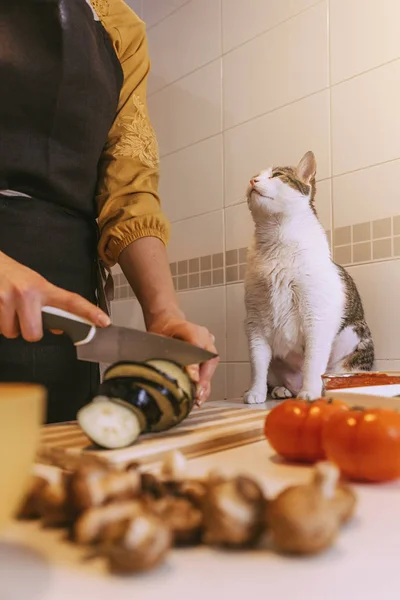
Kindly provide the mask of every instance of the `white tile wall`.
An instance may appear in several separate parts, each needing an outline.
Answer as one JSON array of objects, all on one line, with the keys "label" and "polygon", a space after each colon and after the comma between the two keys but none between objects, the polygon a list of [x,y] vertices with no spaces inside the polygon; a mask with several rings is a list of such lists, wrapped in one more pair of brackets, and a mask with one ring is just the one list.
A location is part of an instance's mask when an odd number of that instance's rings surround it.
[{"label": "white tile wall", "polygon": [[221,80],[221,60],[219,59],[149,97],[148,107],[157,133],[161,156],[178,150],[219,133],[222,129],[221,100],[222,87]]},{"label": "white tile wall", "polygon": [[225,158],[225,206],[236,203],[243,198],[247,183],[251,176],[271,165],[296,164],[305,152],[312,149],[317,157],[317,179],[324,179],[330,176],[329,96],[330,91],[326,90],[302,100],[224,132]]},{"label": "white tile wall", "polygon": [[163,208],[171,221],[179,220],[213,211],[223,207],[223,146],[222,133],[165,157],[161,161],[160,193],[163,200]]},{"label": "white tile wall", "polygon": [[171,262],[199,257],[212,254],[217,254],[223,252],[224,244],[224,239],[223,210],[215,212],[173,223],[171,229],[171,239],[168,250],[169,257]]},{"label": "white tile wall", "polygon": [[188,3],[188,0],[142,0],[143,17],[147,24],[148,29],[158,23],[183,6]]},{"label": "white tile wall", "polygon": [[326,7],[326,2],[320,2],[318,5],[285,22],[280,26],[247,43],[223,57],[224,126],[228,128],[321,90],[328,86],[328,62],[327,49],[328,45]]},{"label": "white tile wall", "polygon": [[378,1],[370,0],[333,0],[330,4],[331,50],[331,73],[332,83],[336,83],[400,57],[400,38],[399,34],[400,12],[400,3],[396,0],[382,0]]},{"label": "white tile wall", "polygon": [[[183,6],[181,10],[170,16],[154,27],[148,33],[149,48],[152,58],[152,69],[148,89],[149,94],[158,90],[217,58],[221,55],[221,24],[220,19],[221,13],[220,0],[192,0],[191,2]],[[190,43],[191,52],[187,52],[187,48]]]},{"label": "white tile wall", "polygon": [[143,18],[142,3],[143,0],[126,0],[126,4],[131,7],[134,12],[141,18]]},{"label": "white tile wall", "polygon": [[[214,0],[130,0],[130,4],[147,22],[153,70],[149,88],[149,107],[161,149],[161,194],[166,211],[173,224],[169,254],[171,262],[237,250],[247,245],[252,233],[252,223],[244,198],[249,177],[270,164],[296,164],[306,150],[314,150],[318,162],[316,207],[325,230],[339,229],[343,240],[352,235],[350,226],[400,215],[400,67],[400,0]],[[345,259],[358,256],[364,264],[349,268],[360,289],[376,343],[378,368],[400,370],[399,300],[400,260],[392,257],[400,256],[400,219],[393,218],[393,239],[383,240],[385,248],[365,243],[353,248],[345,241],[337,255]],[[188,317],[205,324],[215,332],[223,361],[216,376],[213,397],[238,398],[247,387],[250,373],[247,345],[243,324],[245,315],[243,282],[177,293]],[[115,302],[112,315],[117,323],[144,325],[136,300]],[[364,262],[366,244],[374,250]]]},{"label": "white tile wall", "polygon": [[359,76],[333,87],[332,92],[332,136],[333,174],[337,175],[354,170],[372,166],[376,164],[400,157],[400,120],[399,116],[400,96],[400,59],[395,62],[391,63]]},{"label": "white tile wall", "polygon": [[225,53],[237,46],[278,25],[316,3],[319,0],[248,0],[244,3],[243,0],[222,0],[223,14],[223,48]]}]

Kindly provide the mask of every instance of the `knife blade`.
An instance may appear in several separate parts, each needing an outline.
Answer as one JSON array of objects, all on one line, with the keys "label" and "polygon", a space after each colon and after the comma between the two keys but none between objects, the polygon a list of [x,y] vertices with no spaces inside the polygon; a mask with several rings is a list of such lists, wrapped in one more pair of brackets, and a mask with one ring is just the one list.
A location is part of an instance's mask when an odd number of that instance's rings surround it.
[{"label": "knife blade", "polygon": [[68,312],[51,307],[42,307],[42,314],[43,326],[47,329],[62,330],[70,337],[77,349],[77,359],[90,362],[113,363],[120,361],[131,361],[142,362],[153,359],[163,359],[175,361],[183,366],[203,363],[217,356],[217,355],[184,341],[139,330],[111,325],[106,328],[98,328],[88,321]]}]

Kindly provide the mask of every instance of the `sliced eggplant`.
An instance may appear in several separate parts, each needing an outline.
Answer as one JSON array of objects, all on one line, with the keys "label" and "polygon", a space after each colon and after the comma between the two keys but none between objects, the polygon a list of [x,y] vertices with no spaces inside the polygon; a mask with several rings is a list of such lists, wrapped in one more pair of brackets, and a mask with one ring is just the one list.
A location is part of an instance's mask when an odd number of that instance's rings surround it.
[{"label": "sliced eggplant", "polygon": [[141,427],[138,417],[132,409],[117,402],[112,402],[108,400],[98,400],[87,405],[78,411],[77,418],[78,422],[82,429],[91,440],[96,444],[104,448],[110,449],[114,449],[128,446],[135,442],[141,432]]},{"label": "sliced eggplant", "polygon": [[164,387],[174,395],[176,399],[180,401],[184,397],[185,393],[183,389],[181,389],[176,381],[172,381],[165,375],[152,366],[146,364],[122,362],[109,367],[104,374],[104,382],[117,378],[129,378],[135,382],[142,381],[157,384]]},{"label": "sliced eggplant", "polygon": [[186,370],[176,363],[169,361],[160,359],[158,360],[150,360],[146,362],[146,365],[150,365],[163,374],[172,382],[176,383],[181,390],[183,390],[188,398],[193,399],[195,391],[194,385]]},{"label": "sliced eggplant", "polygon": [[114,379],[103,382],[100,387],[99,394],[106,397],[110,400],[121,404],[136,412],[141,424],[141,430],[144,432],[151,431],[153,426],[157,424],[162,417],[162,412],[158,405],[143,387],[130,379],[127,378],[123,379]]}]

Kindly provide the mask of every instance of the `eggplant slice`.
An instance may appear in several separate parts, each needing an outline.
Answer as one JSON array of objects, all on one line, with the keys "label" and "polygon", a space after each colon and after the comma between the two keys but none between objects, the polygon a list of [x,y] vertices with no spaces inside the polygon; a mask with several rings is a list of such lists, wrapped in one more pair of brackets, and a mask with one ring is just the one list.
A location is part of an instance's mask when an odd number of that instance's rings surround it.
[{"label": "eggplant slice", "polygon": [[124,362],[116,363],[106,370],[103,381],[99,388],[97,398],[78,412],[78,421],[83,430],[93,442],[105,448],[118,448],[127,446],[133,443],[142,432],[160,432],[175,426],[188,416],[193,406],[195,387],[186,371],[175,363],[163,360],[153,360],[143,364]]},{"label": "eggplant slice", "polygon": [[162,373],[172,382],[178,385],[179,388],[184,391],[184,392],[189,399],[193,400],[195,392],[195,388],[193,383],[186,370],[176,363],[170,361],[158,359],[160,360],[150,360],[145,363],[153,367],[158,371]]},{"label": "eggplant slice", "polygon": [[128,446],[135,442],[141,432],[141,429],[138,417],[132,409],[117,402],[112,402],[108,400],[99,400],[90,403],[79,410],[77,417],[78,423],[87,436],[97,445],[109,449],[114,449]]}]

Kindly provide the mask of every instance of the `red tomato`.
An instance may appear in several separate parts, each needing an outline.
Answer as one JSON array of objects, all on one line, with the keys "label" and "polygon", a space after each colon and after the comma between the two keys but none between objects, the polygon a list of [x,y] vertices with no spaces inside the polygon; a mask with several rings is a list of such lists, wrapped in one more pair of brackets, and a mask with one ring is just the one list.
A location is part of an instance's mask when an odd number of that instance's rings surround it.
[{"label": "red tomato", "polygon": [[367,410],[352,410],[346,413],[338,413],[333,415],[324,427],[323,436],[323,445],[327,458],[339,467],[343,475],[354,480],[374,482],[390,481],[400,477],[400,414],[393,410],[379,409]]},{"label": "red tomato", "polygon": [[284,401],[272,409],[266,418],[264,432],[269,443],[278,454],[289,460],[305,462],[314,462],[326,458],[322,443],[322,428],[334,413],[348,411],[348,406],[339,400],[320,399],[311,402],[293,399]]}]

